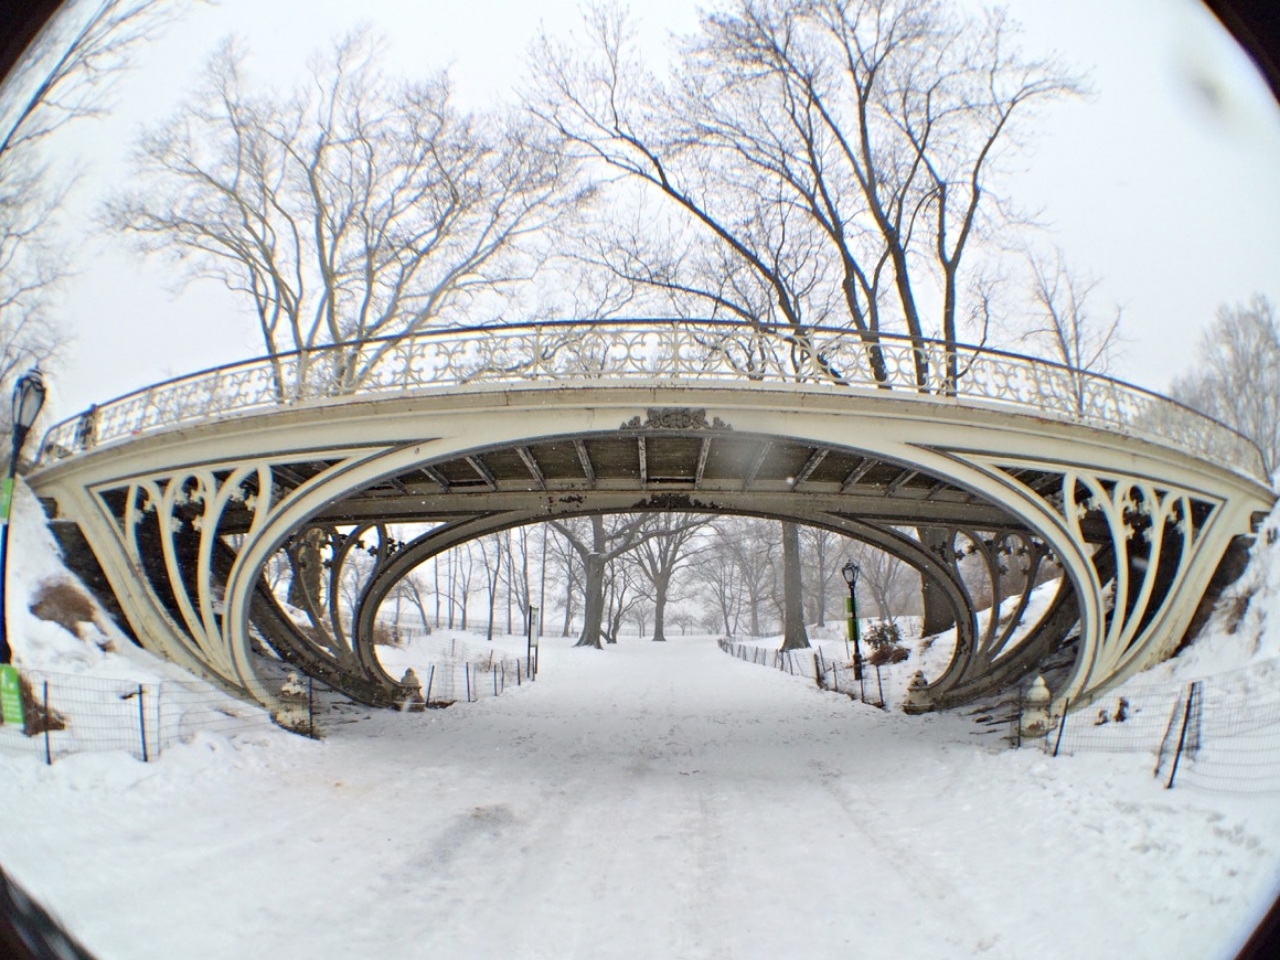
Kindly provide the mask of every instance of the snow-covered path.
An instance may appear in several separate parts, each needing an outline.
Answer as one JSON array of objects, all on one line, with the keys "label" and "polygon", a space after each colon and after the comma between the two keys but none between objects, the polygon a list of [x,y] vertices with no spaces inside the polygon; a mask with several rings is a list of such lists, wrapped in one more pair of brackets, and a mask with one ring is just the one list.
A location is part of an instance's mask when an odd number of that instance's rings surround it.
[{"label": "snow-covered path", "polygon": [[229,740],[205,736],[148,766],[119,755],[79,755],[43,768],[28,758],[0,757],[0,860],[103,959],[275,957],[283,960],[369,957],[568,958],[990,957],[1013,958],[1202,957],[1219,955],[1274,885],[1280,840],[1280,813],[1272,797],[1249,800],[1158,788],[1143,756],[1048,758],[1033,750],[1011,751],[957,717],[912,718],[878,711],[782,674],[726,657],[710,640],[622,644],[597,653],[547,641],[539,682],[493,700],[415,715],[381,714],[334,728],[320,744],[275,731]]}]

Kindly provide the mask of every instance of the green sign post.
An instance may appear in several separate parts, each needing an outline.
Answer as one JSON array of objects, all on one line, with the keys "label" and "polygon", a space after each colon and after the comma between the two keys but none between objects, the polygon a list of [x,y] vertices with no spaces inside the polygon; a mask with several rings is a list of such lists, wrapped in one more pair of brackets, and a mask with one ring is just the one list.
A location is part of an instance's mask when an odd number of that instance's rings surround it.
[{"label": "green sign post", "polygon": [[10,664],[0,665],[0,713],[2,713],[4,724],[22,726],[24,722],[23,709],[19,674],[17,668]]}]

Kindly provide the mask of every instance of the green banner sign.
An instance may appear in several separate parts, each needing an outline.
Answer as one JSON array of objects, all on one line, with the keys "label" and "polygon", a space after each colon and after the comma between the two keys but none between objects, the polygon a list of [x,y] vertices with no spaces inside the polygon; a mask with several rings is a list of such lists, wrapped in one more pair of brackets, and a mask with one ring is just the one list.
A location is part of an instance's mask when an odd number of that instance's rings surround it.
[{"label": "green banner sign", "polygon": [[23,725],[24,720],[19,673],[16,667],[9,665],[1,665],[0,670],[0,713],[2,713],[4,724]]},{"label": "green banner sign", "polygon": [[0,522],[8,523],[11,509],[13,486],[14,482],[12,478],[6,477],[0,480]]}]

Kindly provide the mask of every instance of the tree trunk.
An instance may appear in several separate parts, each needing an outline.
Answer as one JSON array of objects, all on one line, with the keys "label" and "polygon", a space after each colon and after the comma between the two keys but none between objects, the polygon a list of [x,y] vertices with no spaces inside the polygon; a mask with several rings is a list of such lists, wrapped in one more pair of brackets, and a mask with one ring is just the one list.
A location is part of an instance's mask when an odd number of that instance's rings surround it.
[{"label": "tree trunk", "polygon": [[784,570],[783,584],[784,594],[784,634],[782,650],[802,649],[810,646],[804,623],[802,580],[800,557],[799,528],[795,522],[782,522],[782,531]]},{"label": "tree trunk", "polygon": [[[541,560],[539,569],[540,585],[540,615],[537,623],[539,637],[543,636],[545,631],[544,627],[546,614],[546,574],[547,552],[547,528],[544,523],[541,527]],[[567,626],[564,635],[568,634]]]},{"label": "tree trunk", "polygon": [[[441,597],[439,567],[439,556],[432,558],[434,597],[434,626],[438,628],[441,624]],[[425,624],[425,612],[423,616]]]},{"label": "tree trunk", "polygon": [[604,612],[603,584],[604,562],[603,556],[597,552],[587,555],[585,566],[585,578],[584,619],[582,632],[575,646],[581,647],[586,646],[602,649],[601,638],[601,629]]},{"label": "tree trunk", "polygon": [[489,597],[488,612],[487,641],[492,642],[494,633],[494,620],[496,613],[496,596],[501,573],[502,551],[502,546],[500,538],[495,543],[495,555],[494,566],[489,577]]},{"label": "tree trunk", "polygon": [[665,576],[659,576],[654,579],[655,595],[654,624],[652,640],[656,642],[665,642],[665,609],[668,596],[669,578]]},{"label": "tree trunk", "polygon": [[446,577],[448,593],[448,629],[453,630],[455,623],[455,593],[456,587],[454,567],[455,560],[452,550],[446,554],[447,562],[447,568]]},{"label": "tree trunk", "polygon": [[574,584],[571,578],[566,580],[566,592],[564,608],[564,616],[561,633],[561,636],[568,637],[571,632],[572,618],[574,610],[573,601],[574,593],[573,588]]},{"label": "tree trunk", "polygon": [[826,572],[827,536],[825,531],[819,529],[815,544],[815,551],[817,562],[818,583],[817,596],[816,622],[818,627],[825,627],[827,576]]}]

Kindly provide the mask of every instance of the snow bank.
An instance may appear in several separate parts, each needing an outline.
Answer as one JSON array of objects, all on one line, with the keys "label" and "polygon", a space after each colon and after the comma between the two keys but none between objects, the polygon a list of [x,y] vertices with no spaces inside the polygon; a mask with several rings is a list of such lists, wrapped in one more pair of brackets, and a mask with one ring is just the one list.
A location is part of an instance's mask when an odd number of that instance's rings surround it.
[{"label": "snow bank", "polygon": [[[154,682],[164,680],[193,681],[188,672],[137,647],[118,627],[63,563],[58,545],[48,526],[42,506],[20,477],[15,486],[9,543],[8,622],[13,661],[20,669],[110,679],[128,679],[139,682]],[[43,584],[70,582],[85,595],[95,612],[92,621],[81,622],[78,635],[51,621],[40,619],[30,609]]]}]

